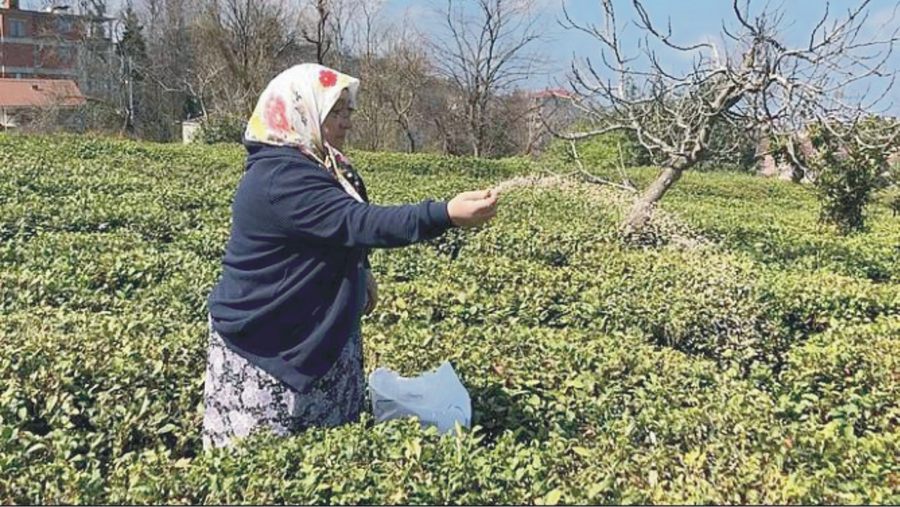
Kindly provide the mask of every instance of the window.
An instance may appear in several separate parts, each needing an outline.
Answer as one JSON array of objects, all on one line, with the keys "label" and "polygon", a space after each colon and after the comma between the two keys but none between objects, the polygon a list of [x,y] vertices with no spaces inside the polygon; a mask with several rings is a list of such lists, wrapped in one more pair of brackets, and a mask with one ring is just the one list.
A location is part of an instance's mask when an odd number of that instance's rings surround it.
[{"label": "window", "polygon": [[70,63],[72,59],[72,50],[68,47],[64,47],[60,46],[55,49],[55,51],[59,64],[66,65]]},{"label": "window", "polygon": [[57,32],[62,35],[69,34],[72,30],[72,23],[70,19],[66,17],[60,16],[56,18]]},{"label": "window", "polygon": [[90,26],[90,31],[91,37],[98,38],[107,38],[105,26],[99,22],[92,22]]},{"label": "window", "polygon": [[18,19],[10,19],[10,25],[9,36],[16,38],[23,38],[27,36],[26,28],[26,24],[24,20]]}]

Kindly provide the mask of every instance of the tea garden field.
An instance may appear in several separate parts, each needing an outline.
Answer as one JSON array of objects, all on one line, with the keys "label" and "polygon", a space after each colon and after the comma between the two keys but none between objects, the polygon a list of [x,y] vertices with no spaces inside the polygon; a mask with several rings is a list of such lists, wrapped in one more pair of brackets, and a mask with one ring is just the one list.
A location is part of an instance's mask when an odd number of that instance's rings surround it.
[{"label": "tea garden field", "polygon": [[[450,359],[472,396],[475,427],[442,437],[410,420],[374,425],[370,417],[344,428],[311,430],[286,440],[257,435],[233,450],[202,451],[200,432],[207,332],[205,298],[217,278],[229,229],[230,201],[242,171],[241,146],[177,146],[77,137],[0,137],[0,502],[5,503],[850,503],[900,503],[900,219],[878,205],[870,209],[869,231],[844,238],[817,224],[817,203],[808,188],[732,172],[690,173],[672,191],[642,245],[623,242],[616,231],[627,201],[612,190],[594,185],[522,179],[554,161],[456,159],[429,155],[352,153],[376,204],[391,204],[438,198],[512,179],[492,225],[473,231],[454,230],[431,243],[373,253],[371,261],[380,286],[380,306],[363,321],[366,369],[385,366],[414,375]],[[652,168],[633,168],[630,176],[645,182],[655,174]]]}]

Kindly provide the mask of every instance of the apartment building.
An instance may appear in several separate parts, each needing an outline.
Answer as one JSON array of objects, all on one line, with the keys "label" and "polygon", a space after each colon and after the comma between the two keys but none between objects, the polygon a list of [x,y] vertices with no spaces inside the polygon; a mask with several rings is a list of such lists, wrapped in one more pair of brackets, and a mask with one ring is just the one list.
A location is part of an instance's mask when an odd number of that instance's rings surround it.
[{"label": "apartment building", "polygon": [[112,55],[114,46],[111,39],[112,18],[81,15],[69,12],[69,8],[65,6],[51,7],[42,11],[25,10],[21,8],[19,0],[0,0],[0,79],[69,79],[75,81],[82,90],[103,89],[109,78],[109,72],[99,72],[88,64],[98,55],[105,56]]}]

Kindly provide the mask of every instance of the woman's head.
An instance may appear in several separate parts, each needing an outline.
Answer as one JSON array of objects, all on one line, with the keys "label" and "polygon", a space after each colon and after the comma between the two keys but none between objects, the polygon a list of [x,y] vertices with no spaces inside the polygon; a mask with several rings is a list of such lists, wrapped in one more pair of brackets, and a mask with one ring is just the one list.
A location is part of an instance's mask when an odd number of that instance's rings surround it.
[{"label": "woman's head", "polygon": [[351,104],[349,91],[345,87],[342,91],[338,100],[330,110],[325,119],[322,125],[322,132],[325,142],[339,150],[342,149],[348,131],[352,128],[351,115],[354,109]]},{"label": "woman's head", "polygon": [[359,83],[357,79],[317,64],[301,64],[286,70],[271,81],[261,95],[245,132],[245,139],[249,141],[281,146],[294,146],[323,155],[325,143],[340,149],[351,125],[349,116],[354,107]]}]

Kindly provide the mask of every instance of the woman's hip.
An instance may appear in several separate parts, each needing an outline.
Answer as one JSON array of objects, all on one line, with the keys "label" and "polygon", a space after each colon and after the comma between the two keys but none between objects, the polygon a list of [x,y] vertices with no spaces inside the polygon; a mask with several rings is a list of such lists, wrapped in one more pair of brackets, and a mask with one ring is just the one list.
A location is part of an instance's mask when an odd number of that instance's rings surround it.
[{"label": "woman's hip", "polygon": [[247,436],[256,429],[268,428],[278,435],[286,435],[314,426],[336,426],[357,420],[364,406],[365,386],[361,335],[358,330],[351,335],[332,367],[305,392],[300,393],[230,349],[210,324],[209,331],[209,346],[204,394],[205,408],[203,438],[205,447],[227,445],[231,438]]}]

